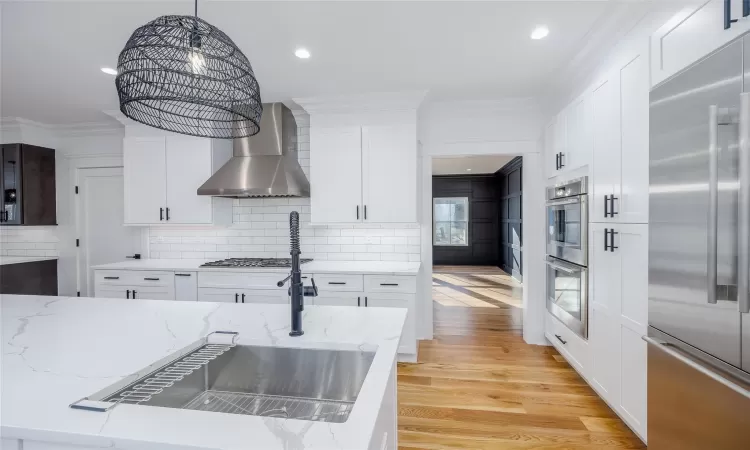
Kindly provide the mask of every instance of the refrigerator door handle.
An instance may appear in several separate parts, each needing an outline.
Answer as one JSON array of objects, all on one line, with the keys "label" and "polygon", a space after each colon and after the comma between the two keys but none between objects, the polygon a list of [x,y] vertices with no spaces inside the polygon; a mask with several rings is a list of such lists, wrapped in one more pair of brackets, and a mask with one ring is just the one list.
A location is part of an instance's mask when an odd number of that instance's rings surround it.
[{"label": "refrigerator door handle", "polygon": [[709,105],[709,179],[708,183],[709,189],[709,210],[707,234],[707,282],[708,304],[717,304],[717,283],[718,235],[718,125],[718,105]]},{"label": "refrigerator door handle", "polygon": [[750,400],[750,390],[745,389],[744,387],[720,375],[718,371],[712,370],[702,363],[691,357],[687,356],[676,347],[663,340],[653,338],[646,336],[642,336],[643,340],[654,348],[664,352],[670,356],[675,358],[686,365],[702,374],[744,396]]},{"label": "refrigerator door handle", "polygon": [[738,308],[741,313],[750,313],[750,288],[749,284],[750,270],[750,230],[750,93],[742,93],[740,97],[739,128],[739,170],[738,227],[738,275],[737,279],[738,295]]}]

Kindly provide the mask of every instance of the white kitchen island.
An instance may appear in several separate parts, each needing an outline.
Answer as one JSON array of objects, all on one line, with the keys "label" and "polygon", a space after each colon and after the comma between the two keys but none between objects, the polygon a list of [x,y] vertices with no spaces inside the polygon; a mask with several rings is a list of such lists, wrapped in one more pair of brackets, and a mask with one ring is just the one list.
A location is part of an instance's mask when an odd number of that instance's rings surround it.
[{"label": "white kitchen island", "polygon": [[[0,300],[2,319],[2,409],[0,417],[2,450],[61,450],[110,448],[127,449],[396,449],[396,354],[406,314],[405,309],[308,306],[303,313],[303,337],[289,337],[290,310],[288,305],[215,303],[4,295]],[[105,412],[72,409],[69,405],[123,380],[161,360],[172,360],[214,331],[235,331],[237,345],[346,350],[375,353],[347,420],[343,424],[128,404],[118,404]]]}]

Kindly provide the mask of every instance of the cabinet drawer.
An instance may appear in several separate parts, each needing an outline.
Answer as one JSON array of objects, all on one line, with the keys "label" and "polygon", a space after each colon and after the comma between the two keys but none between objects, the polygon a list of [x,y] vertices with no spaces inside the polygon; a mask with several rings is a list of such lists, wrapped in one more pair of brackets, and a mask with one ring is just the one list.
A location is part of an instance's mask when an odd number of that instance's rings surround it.
[{"label": "cabinet drawer", "polygon": [[412,276],[391,276],[369,275],[365,275],[365,291],[369,293],[374,292],[416,293],[416,277]]},{"label": "cabinet drawer", "polygon": [[322,292],[316,297],[305,297],[305,303],[310,302],[316,306],[354,306],[352,307],[364,306],[364,300],[365,294],[362,292],[338,292],[335,291],[331,292]]},{"label": "cabinet drawer", "polygon": [[119,271],[113,270],[97,270],[95,277],[96,284],[101,285],[108,285],[147,286],[159,286],[163,287],[174,286],[174,273],[162,271],[135,271],[123,270]]},{"label": "cabinet drawer", "polygon": [[362,275],[341,274],[315,274],[313,276],[319,291],[347,291],[360,292],[364,290],[363,277]]},{"label": "cabinet drawer", "polygon": [[277,286],[277,282],[282,280],[289,274],[285,273],[259,273],[237,272],[198,272],[198,288],[244,289],[284,290],[288,289],[288,282],[281,288]]},{"label": "cabinet drawer", "polygon": [[546,337],[553,345],[580,374],[587,378],[590,364],[587,363],[589,355],[589,350],[588,343],[569,329],[552,315],[548,313],[546,315]]}]

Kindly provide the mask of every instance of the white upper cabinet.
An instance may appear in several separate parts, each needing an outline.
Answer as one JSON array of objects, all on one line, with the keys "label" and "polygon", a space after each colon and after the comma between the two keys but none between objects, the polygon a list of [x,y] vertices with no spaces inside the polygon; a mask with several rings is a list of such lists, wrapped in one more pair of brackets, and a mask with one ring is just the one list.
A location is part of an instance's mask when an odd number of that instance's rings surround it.
[{"label": "white upper cabinet", "polygon": [[313,223],[350,223],[361,222],[384,223],[417,223],[417,150],[416,127],[412,125],[375,125],[320,128],[311,126],[311,219]]},{"label": "white upper cabinet", "polygon": [[362,131],[359,126],[351,127],[325,128],[311,127],[310,133],[311,149],[310,157],[311,173],[311,220],[315,223],[348,223],[360,221],[363,217],[362,196]]},{"label": "white upper cabinet", "polygon": [[750,15],[743,17],[742,0],[732,0],[728,3],[730,7],[730,20],[737,20],[729,23],[729,27],[725,29],[725,0],[703,0],[693,2],[685,7],[654,33],[651,39],[651,84],[656,85],[750,29]]},{"label": "white upper cabinet", "polygon": [[416,128],[412,126],[392,125],[394,126],[367,126],[362,128],[362,176],[363,198],[363,220],[382,223],[417,222],[417,147]]},{"label": "white upper cabinet", "polygon": [[125,138],[123,151],[124,201],[125,209],[124,218],[125,224],[143,224],[158,223],[163,214],[166,203],[166,137],[139,138]]},{"label": "white upper cabinet", "polygon": [[591,99],[589,95],[583,95],[568,105],[555,117],[550,125],[545,129],[545,141],[546,173],[549,178],[564,174],[587,165],[591,159],[592,139],[592,130]]},{"label": "white upper cabinet", "polygon": [[593,90],[593,133],[591,214],[589,219],[593,222],[648,223],[649,123],[649,94],[647,48],[645,44],[630,59],[611,71]]},{"label": "white upper cabinet", "polygon": [[231,143],[215,143],[211,140],[202,138],[175,136],[164,137],[130,137],[124,139],[123,157],[124,161],[125,223],[132,225],[173,224],[221,224],[232,223],[232,199],[197,195],[197,189],[220,167],[231,157]]}]

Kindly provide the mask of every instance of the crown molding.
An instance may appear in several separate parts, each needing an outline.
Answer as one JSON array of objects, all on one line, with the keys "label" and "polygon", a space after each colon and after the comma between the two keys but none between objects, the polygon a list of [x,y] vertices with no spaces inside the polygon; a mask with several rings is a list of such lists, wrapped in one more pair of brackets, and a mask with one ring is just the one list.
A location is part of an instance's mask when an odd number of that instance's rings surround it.
[{"label": "crown molding", "polygon": [[311,115],[316,114],[356,113],[369,112],[396,111],[406,111],[418,109],[428,91],[410,91],[408,92],[393,92],[373,93],[350,95],[324,96],[309,98],[294,98],[293,101]]},{"label": "crown molding", "polygon": [[39,129],[60,137],[86,136],[95,135],[104,135],[122,133],[122,126],[108,122],[95,122],[59,125],[47,124],[20,117],[5,117],[0,119],[0,128],[5,130],[10,129],[21,129],[29,127]]}]

